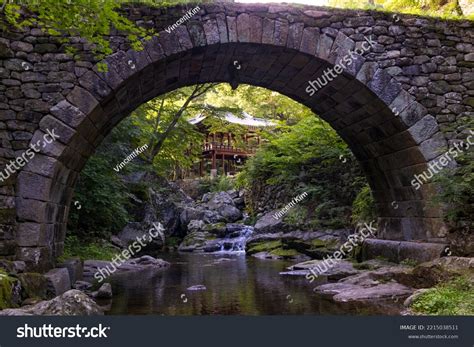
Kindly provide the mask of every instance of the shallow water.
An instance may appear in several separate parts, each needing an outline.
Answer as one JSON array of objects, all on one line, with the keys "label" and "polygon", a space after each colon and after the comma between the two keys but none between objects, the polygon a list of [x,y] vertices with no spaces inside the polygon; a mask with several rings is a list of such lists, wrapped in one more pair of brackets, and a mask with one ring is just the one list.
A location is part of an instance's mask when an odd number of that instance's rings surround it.
[{"label": "shallow water", "polygon": [[[163,259],[169,261],[172,265],[167,269],[156,271],[144,271],[139,273],[114,275],[111,280],[114,296],[109,314],[114,315],[258,315],[293,314],[346,314],[350,313],[367,314],[376,313],[372,309],[356,307],[344,307],[317,296],[312,290],[314,286],[303,277],[294,278],[279,275],[279,271],[284,271],[292,262],[280,260],[262,260],[251,257],[246,257],[244,253],[239,255],[223,254],[184,254],[172,253],[158,255]],[[204,285],[206,290],[188,290],[189,286]]]}]

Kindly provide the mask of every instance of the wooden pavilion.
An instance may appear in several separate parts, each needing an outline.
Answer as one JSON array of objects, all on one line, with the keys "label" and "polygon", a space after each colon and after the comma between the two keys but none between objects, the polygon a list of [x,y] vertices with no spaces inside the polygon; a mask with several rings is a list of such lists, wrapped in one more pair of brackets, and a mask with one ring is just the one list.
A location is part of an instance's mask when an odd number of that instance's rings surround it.
[{"label": "wooden pavilion", "polygon": [[[193,171],[191,175],[203,177],[208,171],[213,178],[219,175],[234,175],[242,164],[251,156],[255,154],[257,148],[262,141],[257,129],[264,127],[270,127],[275,125],[273,121],[253,117],[243,111],[242,117],[238,117],[231,113],[227,113],[222,121],[243,126],[247,130],[243,135],[237,135],[229,131],[210,133],[209,128],[203,122],[206,117],[201,115],[189,120],[190,123],[196,126],[206,136],[202,145],[202,152],[199,164]],[[239,140],[237,136],[241,137]]]}]

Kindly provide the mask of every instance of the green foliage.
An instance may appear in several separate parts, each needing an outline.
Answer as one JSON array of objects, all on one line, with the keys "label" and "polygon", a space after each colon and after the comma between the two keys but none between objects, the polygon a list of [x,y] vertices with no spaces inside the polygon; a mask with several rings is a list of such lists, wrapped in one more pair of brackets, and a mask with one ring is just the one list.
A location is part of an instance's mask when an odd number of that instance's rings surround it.
[{"label": "green foliage", "polygon": [[15,281],[15,279],[8,276],[8,274],[2,269],[0,269],[0,310],[11,307],[13,306],[12,299],[12,287]]},{"label": "green foliage", "polygon": [[128,220],[128,214],[125,208],[127,201],[127,197],[125,193],[125,187],[113,169],[114,163],[103,155],[98,155],[90,158],[87,164],[81,173],[75,192],[74,200],[79,201],[81,209],[72,208],[70,218],[70,227],[78,233],[94,236],[104,235],[104,232],[112,233],[120,231]]},{"label": "green foliage", "polygon": [[352,221],[354,225],[365,222],[376,220],[377,216],[375,210],[375,201],[372,195],[369,185],[364,185],[354,200],[352,206]]},{"label": "green foliage", "polygon": [[228,191],[234,189],[235,185],[234,186],[234,181],[232,178],[225,176],[220,176],[215,182],[215,184],[211,187],[211,191],[216,192],[224,191]]},{"label": "green foliage", "polygon": [[307,209],[303,208],[301,205],[297,205],[290,209],[283,217],[283,219],[287,224],[295,226],[302,226],[307,216]]},{"label": "green foliage", "polygon": [[418,265],[420,263],[417,260],[409,258],[407,258],[403,260],[399,263],[402,265],[404,265],[414,267]]},{"label": "green foliage", "polygon": [[448,18],[459,19],[465,18],[472,19],[473,15],[463,15],[462,10],[459,4],[458,0],[329,0],[329,6],[345,8],[353,8],[377,10],[420,15]]},{"label": "green foliage", "polygon": [[101,240],[90,238],[86,239],[82,238],[79,238],[75,235],[67,235],[65,242],[65,246],[63,255],[57,260],[62,261],[70,258],[77,257],[81,258],[83,260],[104,260],[109,261],[119,252],[116,248],[109,244]]},{"label": "green foliage", "polygon": [[474,216],[474,150],[470,148],[459,155],[456,159],[459,166],[453,169],[445,169],[438,174],[434,179],[441,187],[439,198],[436,202],[442,202],[447,205],[445,217],[454,229],[464,229],[468,231],[474,229],[474,221],[471,216]]},{"label": "green foliage", "polygon": [[474,315],[474,283],[465,277],[461,277],[446,283],[441,284],[430,289],[415,299],[411,307],[414,311],[422,314],[433,315]]},{"label": "green foliage", "polygon": [[[336,228],[350,225],[350,213],[352,202],[359,191],[367,183],[354,157],[343,141],[328,124],[312,114],[303,118],[294,126],[281,125],[276,129],[275,133],[267,135],[268,141],[245,166],[244,171],[238,176],[238,186],[247,185],[250,191],[259,191],[259,187],[266,184],[282,186],[287,195],[295,196],[304,192],[308,193],[308,197],[299,204],[307,209],[304,222],[312,227],[321,226]],[[291,213],[300,213],[297,218],[303,215],[298,209]],[[286,202],[281,201],[282,207]]]},{"label": "green foliage", "polygon": [[199,179],[198,195],[202,195],[209,192],[215,192],[226,191],[231,190],[236,188],[235,183],[235,179],[225,176],[220,176],[216,178],[211,178],[210,176],[206,176]]},{"label": "green foliage", "polygon": [[[20,4],[9,3],[5,7],[6,19],[8,24],[21,28],[27,26],[38,26],[50,35],[57,36],[59,41],[63,43],[71,43],[66,48],[67,53],[74,53],[72,37],[79,36],[85,39],[92,44],[92,51],[98,60],[112,53],[108,37],[112,27],[125,34],[131,47],[137,51],[143,49],[143,40],[148,40],[152,37],[153,32],[138,26],[119,13],[121,2],[111,0],[103,1],[77,0],[43,0],[41,1],[25,1],[24,6],[31,13],[26,17],[20,17]],[[102,70],[106,70],[106,65],[101,65]],[[66,39],[62,35],[66,35],[72,39]]]}]

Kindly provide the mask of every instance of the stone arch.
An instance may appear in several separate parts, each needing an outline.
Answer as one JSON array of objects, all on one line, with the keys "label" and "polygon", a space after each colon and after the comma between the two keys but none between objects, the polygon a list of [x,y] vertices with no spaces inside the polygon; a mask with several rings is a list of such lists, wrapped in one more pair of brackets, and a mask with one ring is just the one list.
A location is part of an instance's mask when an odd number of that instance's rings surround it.
[{"label": "stone arch", "polygon": [[[184,86],[207,82],[245,83],[278,91],[309,107],[329,123],[348,144],[365,171],[374,194],[380,216],[380,237],[391,240],[444,241],[446,235],[441,210],[428,205],[436,191],[432,184],[425,184],[417,191],[410,183],[415,175],[425,171],[429,162],[447,150],[447,142],[434,116],[407,91],[395,76],[402,68],[387,70],[384,65],[391,52],[378,52],[379,46],[365,55],[355,57],[352,64],[344,68],[342,73],[311,97],[306,92],[307,84],[327,69],[335,66],[353,49],[361,46],[365,35],[353,29],[354,34],[348,37],[343,29],[331,26],[332,13],[311,8],[305,11],[290,7],[242,6],[230,5],[209,5],[193,20],[179,26],[171,33],[161,30],[158,37],[146,42],[144,51],[118,49],[105,60],[109,71],[100,73],[97,64],[92,68],[78,66],[78,77],[72,89],[41,118],[30,143],[40,140],[48,129],[56,129],[61,136],[58,140],[42,150],[18,175],[16,183],[17,257],[26,261],[31,268],[45,269],[53,265],[53,259],[62,252],[67,220],[75,182],[86,161],[110,130],[139,105],[159,95]],[[375,23],[375,19],[362,13],[347,12],[347,18],[339,19],[349,28],[365,28]],[[393,16],[378,14],[382,18],[395,36],[401,27],[395,24]],[[183,12],[180,8],[166,23],[173,23]],[[234,69],[236,60],[242,69]]]}]

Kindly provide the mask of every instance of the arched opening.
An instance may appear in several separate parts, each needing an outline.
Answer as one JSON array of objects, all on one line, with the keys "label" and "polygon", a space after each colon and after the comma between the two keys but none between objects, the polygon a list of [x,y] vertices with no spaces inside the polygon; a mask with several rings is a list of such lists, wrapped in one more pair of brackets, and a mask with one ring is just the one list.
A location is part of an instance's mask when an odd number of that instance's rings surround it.
[{"label": "arched opening", "polygon": [[[440,211],[427,204],[434,192],[431,184],[424,184],[417,190],[410,184],[414,176],[425,169],[428,162],[444,144],[433,139],[431,146],[419,146],[423,142],[430,139],[439,131],[436,120],[385,72],[378,68],[376,63],[366,62],[363,56],[358,56],[332,81],[311,96],[307,93],[308,83],[341,60],[356,43],[339,32],[335,37],[323,36],[327,43],[319,42],[319,30],[302,29],[297,37],[280,38],[276,23],[270,41],[265,35],[265,25],[255,30],[238,21],[239,43],[232,35],[232,31],[217,32],[217,36],[201,36],[205,33],[163,35],[147,43],[143,52],[120,51],[107,58],[108,72],[87,71],[79,79],[79,84],[40,121],[40,128],[33,137],[32,144],[48,129],[55,128],[62,136],[36,156],[18,176],[17,207],[18,235],[30,235],[19,244],[19,257],[27,261],[30,266],[42,269],[49,268],[55,256],[61,253],[74,186],[78,174],[94,150],[115,125],[141,104],[157,96],[184,86],[209,82],[225,82],[235,85],[242,83],[263,87],[283,94],[307,106],[329,123],[346,142],[363,167],[377,204],[381,238],[396,240],[442,241],[445,235]],[[207,44],[197,41],[207,37]]]}]

